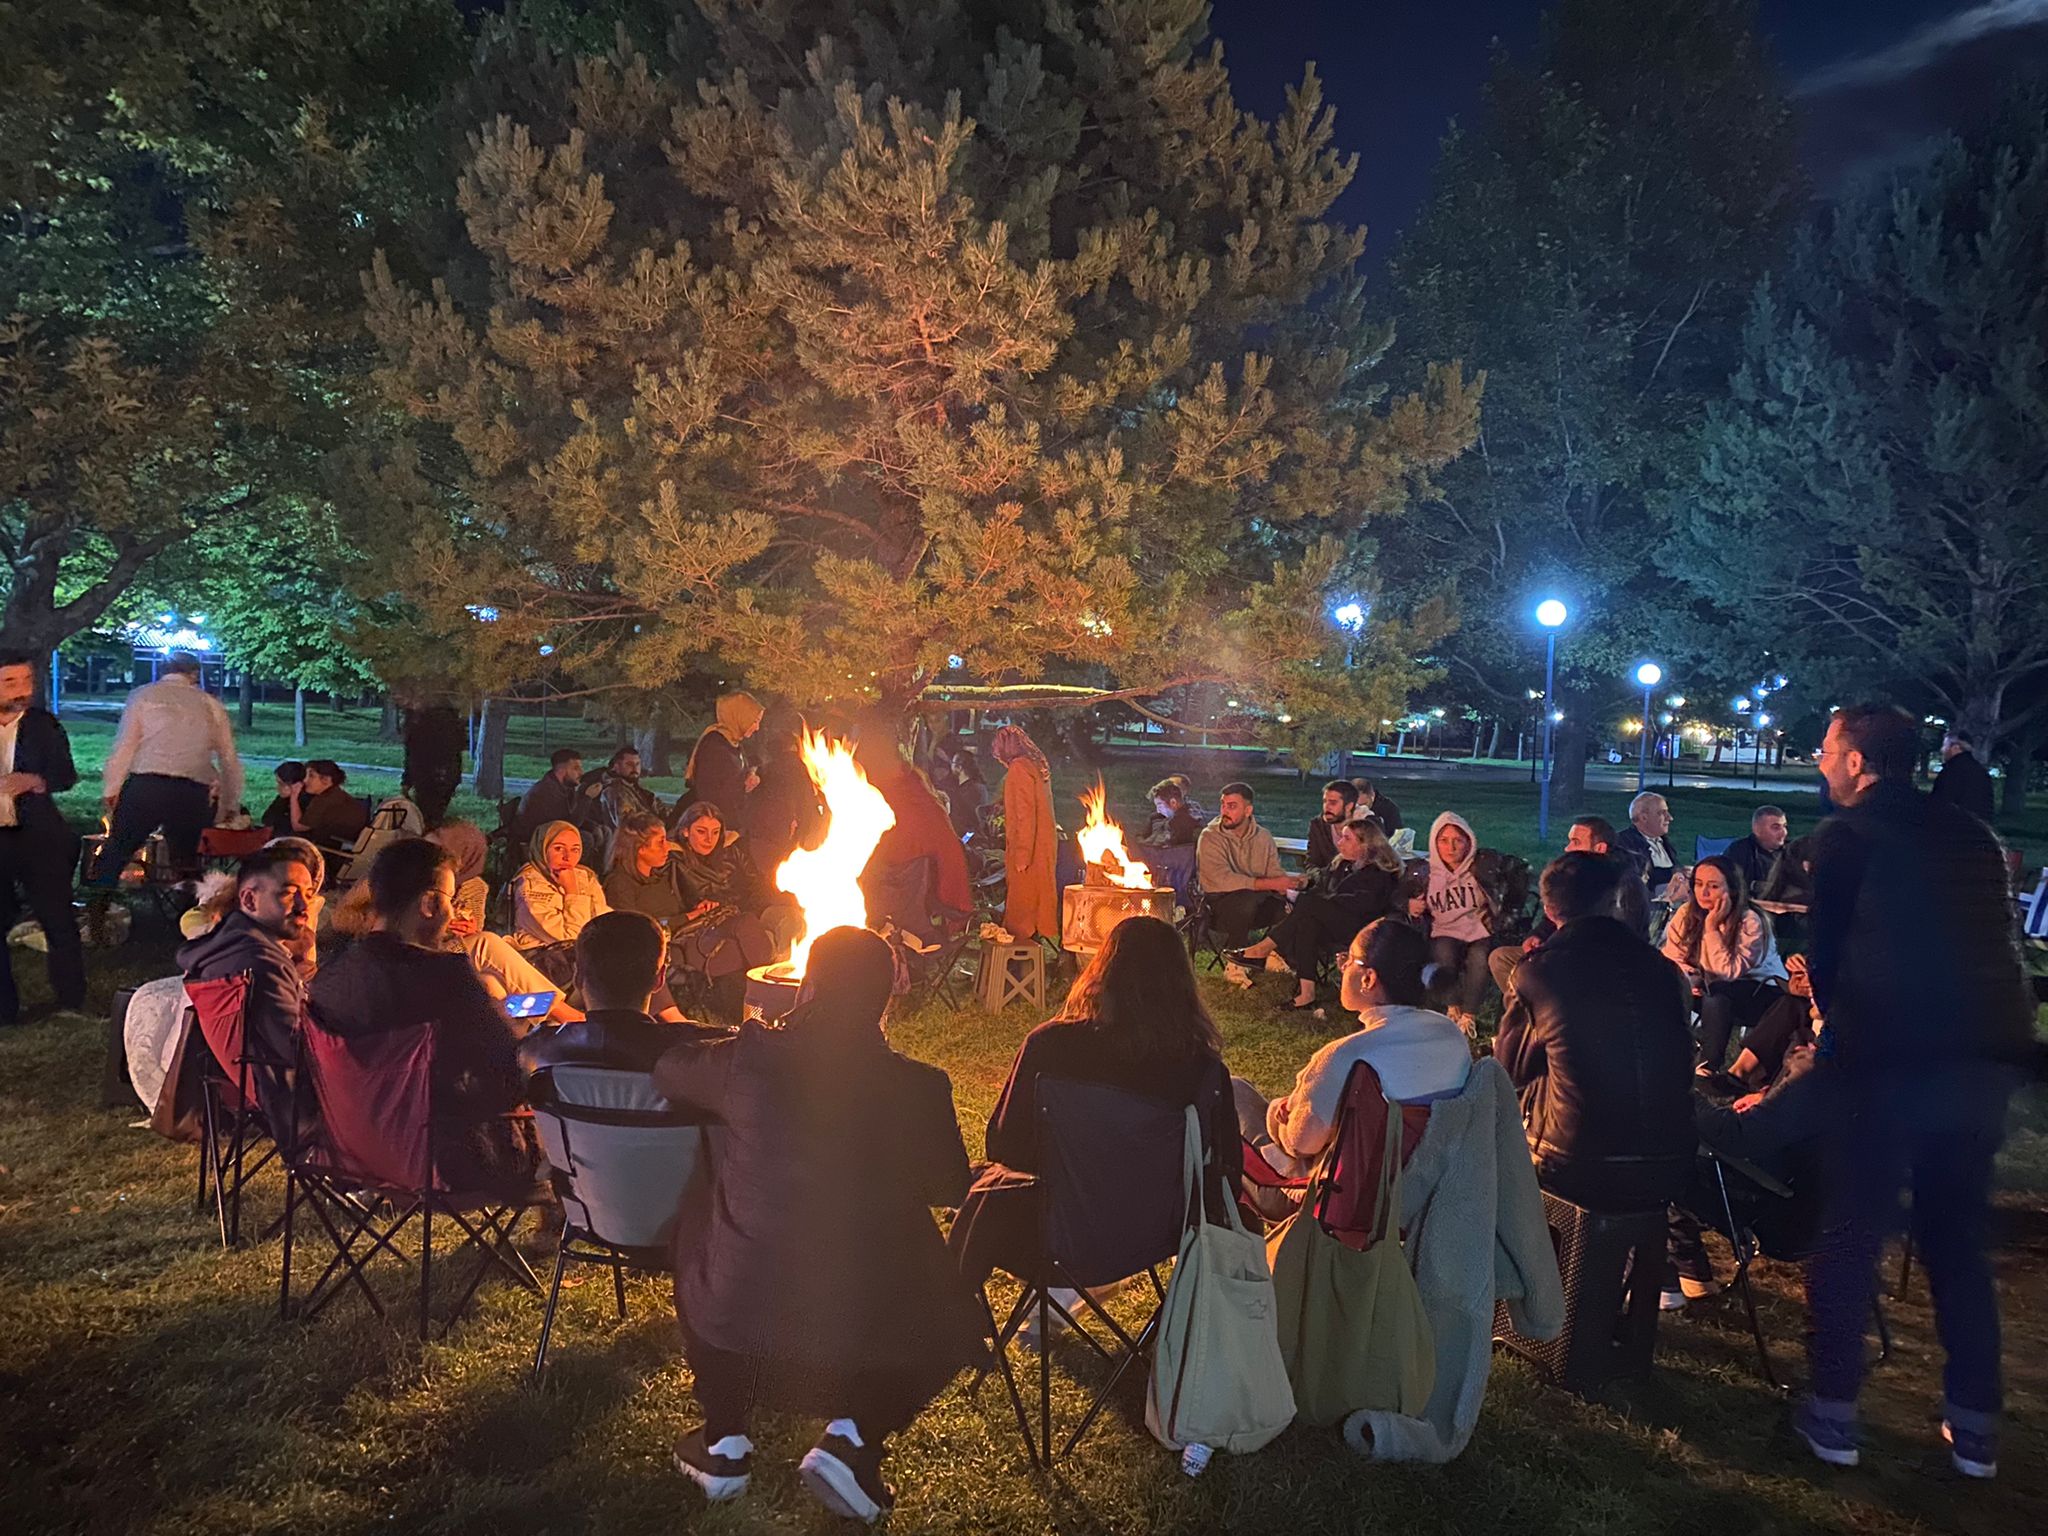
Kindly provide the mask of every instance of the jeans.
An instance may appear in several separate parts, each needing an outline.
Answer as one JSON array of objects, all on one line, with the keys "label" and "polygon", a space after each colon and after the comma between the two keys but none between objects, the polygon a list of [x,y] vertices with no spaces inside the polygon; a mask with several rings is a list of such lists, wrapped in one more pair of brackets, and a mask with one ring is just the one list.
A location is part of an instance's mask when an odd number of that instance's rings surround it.
[{"label": "jeans", "polygon": [[166,848],[173,869],[183,876],[197,869],[200,836],[212,820],[212,786],[194,780],[159,774],[133,773],[122,784],[107,840],[102,848],[91,881],[96,886],[113,886],[136,851],[160,828],[164,833]]},{"label": "jeans", "polygon": [[1864,1336],[1877,1286],[1877,1262],[1885,1238],[1900,1225],[1900,1195],[1911,1193],[1910,1228],[1929,1282],[1946,1363],[1944,1385],[1948,1418],[1963,1430],[1994,1434],[2002,1407],[1999,1317],[1987,1247],[1991,1179],[2013,1081],[2007,1068],[1982,1062],[1934,1066],[1929,1070],[1848,1079],[1824,1062],[1817,1070],[1829,1073],[1824,1150],[1827,1205],[1820,1245],[1806,1266],[1812,1395],[1823,1411],[1845,1419],[1853,1409],[1865,1368]]},{"label": "jeans", "polygon": [[1468,941],[1442,936],[1431,938],[1431,959],[1436,964],[1447,968],[1452,976],[1446,980],[1452,989],[1450,1006],[1473,1015],[1485,997],[1490,978],[1489,963],[1491,940],[1486,938]]}]

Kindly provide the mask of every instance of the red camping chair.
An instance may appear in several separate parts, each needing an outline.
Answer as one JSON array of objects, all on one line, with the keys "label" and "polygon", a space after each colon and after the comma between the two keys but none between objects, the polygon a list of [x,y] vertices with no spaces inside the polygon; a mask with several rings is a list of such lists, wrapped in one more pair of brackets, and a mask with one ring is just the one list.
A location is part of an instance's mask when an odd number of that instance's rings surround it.
[{"label": "red camping chair", "polygon": [[450,1188],[441,1177],[432,1153],[434,1026],[432,1022],[355,1037],[336,1035],[308,1016],[300,1031],[302,1067],[319,1112],[320,1132],[293,1162],[294,1183],[287,1193],[280,1314],[289,1314],[296,1211],[308,1207],[334,1244],[334,1255],[299,1305],[300,1316],[315,1317],[343,1288],[353,1286],[381,1319],[387,1309],[364,1272],[381,1252],[404,1264],[413,1260],[398,1242],[417,1220],[417,1327],[421,1339],[430,1338],[434,1219],[451,1219],[481,1256],[440,1326],[443,1337],[460,1318],[493,1266],[538,1295],[542,1284],[509,1239],[520,1218],[536,1203]]},{"label": "red camping chair", "polygon": [[259,824],[248,828],[208,827],[201,831],[198,849],[202,864],[209,868],[231,868],[243,858],[258,851],[271,841],[273,834],[267,826]]},{"label": "red camping chair", "polygon": [[[1376,1070],[1366,1061],[1356,1062],[1347,1076],[1332,1137],[1335,1160],[1322,1204],[1313,1215],[1331,1235],[1352,1248],[1365,1249],[1378,1218],[1372,1202],[1378,1186],[1386,1136],[1386,1116],[1394,1103],[1386,1098]],[[1244,1180],[1257,1187],[1303,1194],[1311,1180],[1283,1175],[1268,1163],[1258,1148],[1247,1142],[1243,1149]],[[1431,1107],[1426,1103],[1400,1104],[1403,1121],[1401,1151],[1403,1166],[1411,1159],[1428,1125]]]},{"label": "red camping chair", "polygon": [[[210,1181],[223,1248],[239,1244],[242,1193],[249,1180],[280,1155],[278,1140],[255,1091],[255,1073],[285,1073],[290,1065],[249,1049],[244,1016],[251,977],[246,972],[213,980],[185,982],[185,991],[209,1053],[200,1063],[201,1154],[196,1208],[204,1209]],[[271,1143],[254,1162],[247,1161],[252,1145],[259,1140]]]}]

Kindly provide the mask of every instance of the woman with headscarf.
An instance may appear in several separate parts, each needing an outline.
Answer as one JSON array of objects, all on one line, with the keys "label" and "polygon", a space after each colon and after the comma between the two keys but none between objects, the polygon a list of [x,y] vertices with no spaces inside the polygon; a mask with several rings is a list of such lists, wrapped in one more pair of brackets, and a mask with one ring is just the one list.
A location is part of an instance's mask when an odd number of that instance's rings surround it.
[{"label": "woman with headscarf", "polygon": [[[855,757],[896,817],[893,825],[883,833],[862,876],[872,918],[892,917],[904,928],[923,934],[930,912],[909,910],[903,903],[933,897],[961,922],[974,908],[965,850],[944,807],[925,775],[896,747],[890,735],[864,736]],[[923,860],[930,860],[930,876],[923,876],[918,867]]]},{"label": "woman with headscarf", "polygon": [[571,946],[587,920],[610,909],[598,874],[582,865],[583,844],[580,831],[566,820],[545,823],[530,840],[528,861],[513,879],[513,945],[525,951],[543,951],[559,946]]},{"label": "woman with headscarf", "polygon": [[709,801],[743,827],[748,796],[758,782],[758,775],[747,764],[742,744],[760,728],[764,713],[762,706],[747,692],[738,691],[717,697],[713,724],[699,737],[687,765],[684,805]]},{"label": "woman with headscarf", "polygon": [[489,898],[484,872],[488,851],[488,839],[474,822],[457,818],[444,821],[426,835],[428,840],[444,848],[455,861],[456,893],[450,931],[462,938],[482,930]]},{"label": "woman with headscarf", "polygon": [[968,1165],[945,1073],[892,1052],[881,1027],[895,978],[891,949],[872,932],[841,926],[818,938],[794,1010],[779,1025],[748,1019],[732,1038],[677,1046],[657,1062],[653,1081],[669,1103],[713,1120],[717,1150],[709,1190],[681,1210],[674,1245],[677,1312],[704,1422],[677,1440],[675,1463],[713,1501],[743,1494],[751,1474],[750,1423],[757,1406],[831,1419],[798,1470],[808,1491],[834,1513],[872,1522],[894,1502],[880,1474],[886,1437],[905,1428],[960,1369],[982,1361],[984,1321],[948,1257],[929,1207],[956,1203],[967,1185]]},{"label": "woman with headscarf", "polygon": [[1053,812],[1049,761],[1024,729],[1008,724],[996,732],[991,745],[992,757],[1006,769],[1003,789],[1005,834],[1006,902],[1003,927],[1020,941],[1043,935],[1056,938],[1059,930],[1058,894],[1055,876],[1058,842]]}]

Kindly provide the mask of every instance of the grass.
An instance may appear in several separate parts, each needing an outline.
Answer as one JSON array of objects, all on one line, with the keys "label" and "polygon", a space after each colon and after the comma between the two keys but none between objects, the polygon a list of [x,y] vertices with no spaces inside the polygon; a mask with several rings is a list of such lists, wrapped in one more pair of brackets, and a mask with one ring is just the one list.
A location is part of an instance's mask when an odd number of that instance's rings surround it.
[{"label": "grass", "polygon": [[[309,1325],[275,1323],[276,1243],[224,1255],[191,1204],[197,1153],[135,1128],[139,1107],[98,1108],[100,1030],[53,1018],[0,1035],[0,1463],[9,1529],[38,1533],[477,1532],[727,1533],[842,1529],[805,1499],[792,1470],[816,1426],[764,1417],[756,1488],[741,1503],[707,1511],[668,1463],[669,1440],[695,1416],[664,1282],[634,1281],[626,1324],[609,1321],[609,1286],[594,1280],[568,1292],[545,1386],[525,1385],[540,1309],[523,1293],[496,1287],[451,1339],[421,1347],[349,1300]],[[1446,1469],[1374,1467],[1351,1456],[1330,1433],[1296,1427],[1257,1457],[1224,1458],[1194,1483],[1143,1432],[1132,1406],[1108,1416],[1051,1478],[1027,1468],[999,1384],[949,1390],[893,1448],[899,1532],[1517,1532],[1519,1536],[1817,1531],[1892,1536],[1921,1531],[2034,1532],[2048,1485],[2048,1219],[2048,1110],[2037,1091],[2020,1104],[2003,1169],[2001,1256],[2012,1420],[1998,1484],[1965,1487],[1946,1472],[1935,1435],[1940,1366],[1923,1281],[1893,1310],[1899,1353],[1872,1377],[1866,1404],[1875,1440],[1861,1472],[1832,1475],[1788,1447],[1780,1402],[1758,1379],[1737,1304],[1724,1297],[1665,1322],[1655,1378],[1590,1403],[1545,1388],[1515,1360],[1499,1358],[1474,1444]],[[990,1016],[971,1006],[914,1010],[891,1024],[896,1047],[947,1068],[972,1149],[1033,1009]],[[1234,1069],[1276,1092],[1339,1020],[1304,1027],[1277,1013],[1278,982],[1243,994],[1206,978]],[[1416,820],[1455,801],[1493,843],[1523,849],[1527,786],[1445,783],[1395,791]],[[169,936],[142,919],[140,936],[117,956],[94,955],[92,1009],[102,1011],[116,986],[168,970]],[[1782,1367],[1797,1372],[1797,1274],[1765,1266],[1765,1308]],[[1309,789],[1261,781],[1261,805],[1275,825],[1306,817]],[[1682,795],[1680,829],[1710,831],[1741,806]],[[1151,767],[1117,761],[1109,771],[1120,805],[1131,805]],[[278,1185],[265,1181],[250,1197],[258,1229],[278,1210]],[[40,966],[21,965],[26,993],[41,996]],[[1088,1369],[1066,1349],[1056,1381]],[[1077,1394],[1063,1385],[1056,1405],[1072,1416]]]}]

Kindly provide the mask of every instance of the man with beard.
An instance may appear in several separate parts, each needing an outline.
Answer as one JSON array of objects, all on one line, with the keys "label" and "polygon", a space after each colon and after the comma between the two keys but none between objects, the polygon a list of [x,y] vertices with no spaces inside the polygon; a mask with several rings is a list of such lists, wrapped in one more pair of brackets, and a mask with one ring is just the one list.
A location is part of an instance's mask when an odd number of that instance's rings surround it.
[{"label": "man with beard", "polygon": [[48,975],[56,1009],[77,1010],[85,1000],[85,967],[72,900],[72,875],[78,844],[52,797],[71,788],[78,781],[66,733],[53,714],[34,706],[35,666],[26,655],[0,654],[0,1027],[20,1021],[19,1001],[4,935],[11,928],[22,900],[43,929],[47,946]]}]

